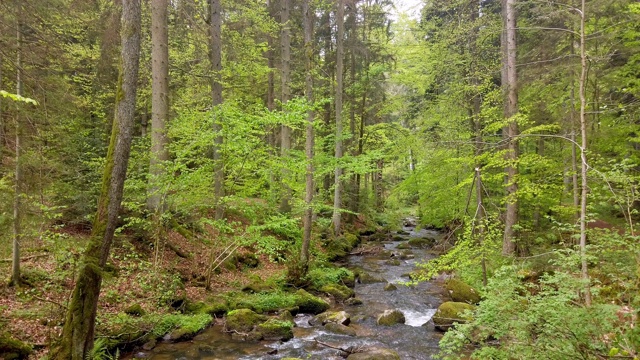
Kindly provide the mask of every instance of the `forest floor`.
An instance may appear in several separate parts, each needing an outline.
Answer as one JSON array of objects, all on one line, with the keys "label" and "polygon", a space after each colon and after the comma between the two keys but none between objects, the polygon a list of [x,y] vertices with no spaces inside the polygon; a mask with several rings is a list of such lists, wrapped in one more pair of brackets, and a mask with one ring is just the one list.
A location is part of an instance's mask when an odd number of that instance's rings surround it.
[{"label": "forest floor", "polygon": [[[209,296],[241,288],[257,278],[265,279],[285,273],[285,266],[271,261],[264,255],[258,256],[260,266],[254,268],[236,269],[221,268],[211,279],[210,287],[213,291],[205,290],[204,283],[211,259],[216,257],[223,249],[210,233],[210,238],[189,239],[172,229],[166,233],[166,241],[189,257],[183,258],[166,246],[161,246],[162,251],[155,253],[153,244],[137,239],[129,234],[122,234],[116,237],[104,279],[99,302],[97,326],[99,332],[106,319],[124,311],[133,304],[139,304],[146,313],[161,314],[176,311],[170,305],[178,299],[202,300]],[[66,308],[74,288],[74,278],[79,267],[82,251],[88,241],[89,234],[85,231],[58,231],[43,239],[29,243],[29,248],[22,249],[21,269],[25,283],[19,287],[8,287],[5,280],[0,287],[0,334],[7,332],[15,338],[33,345],[36,351],[29,358],[38,359],[46,355],[51,345],[60,335]],[[0,264],[0,273],[9,275],[11,263],[4,258]],[[241,248],[239,252],[249,250]]]}]

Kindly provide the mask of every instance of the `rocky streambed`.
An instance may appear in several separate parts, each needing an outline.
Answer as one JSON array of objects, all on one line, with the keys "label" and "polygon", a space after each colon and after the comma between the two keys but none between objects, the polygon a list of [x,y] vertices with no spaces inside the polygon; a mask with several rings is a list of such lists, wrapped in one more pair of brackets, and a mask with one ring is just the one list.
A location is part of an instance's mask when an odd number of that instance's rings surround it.
[{"label": "rocky streambed", "polygon": [[427,282],[409,286],[404,284],[410,279],[406,276],[415,269],[415,263],[433,257],[427,249],[440,234],[431,230],[416,230],[413,221],[405,221],[403,229],[390,237],[376,241],[367,242],[346,259],[342,265],[355,270],[358,275],[355,291],[355,297],[347,301],[333,303],[331,319],[305,314],[297,314],[294,319],[293,338],[288,341],[244,341],[223,331],[222,320],[187,342],[173,343],[160,343],[150,351],[138,351],[132,357],[156,360],[175,359],[266,359],[300,358],[305,359],[416,359],[429,359],[438,352],[438,343],[442,333],[435,330],[431,319],[442,302],[442,288],[435,283]]}]

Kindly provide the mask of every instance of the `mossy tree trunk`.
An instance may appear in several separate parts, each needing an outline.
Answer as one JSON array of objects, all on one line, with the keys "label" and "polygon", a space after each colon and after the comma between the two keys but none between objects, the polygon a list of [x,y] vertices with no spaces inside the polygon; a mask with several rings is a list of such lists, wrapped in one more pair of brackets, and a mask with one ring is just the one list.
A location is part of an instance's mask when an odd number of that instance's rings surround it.
[{"label": "mossy tree trunk", "polygon": [[215,220],[223,219],[224,211],[222,200],[224,196],[224,171],[221,154],[221,149],[224,141],[221,132],[220,106],[223,102],[222,71],[222,39],[221,35],[222,15],[222,8],[220,0],[210,0],[210,55],[211,69],[213,74],[211,86],[212,94],[212,102],[214,114],[213,130],[216,134],[213,150],[214,173]]},{"label": "mossy tree trunk", "polygon": [[344,50],[343,42],[344,34],[344,5],[342,0],[337,0],[336,7],[337,7],[336,18],[337,27],[336,42],[336,79],[335,102],[336,139],[335,146],[335,156],[337,163],[335,170],[334,187],[334,207],[332,220],[334,228],[334,234],[339,235],[341,231],[342,184],[342,177],[343,169],[341,163],[341,159],[343,156],[343,125],[342,120],[343,96],[343,72]]},{"label": "mossy tree trunk", "polygon": [[91,235],[91,240],[83,256],[82,263],[76,282],[71,301],[68,308],[60,342],[50,358],[58,360],[84,360],[92,349],[98,300],[101,287],[102,270],[107,261],[115,231],[122,197],[133,132],[140,50],[140,26],[141,11],[140,0],[129,0],[122,3],[121,54],[121,67],[116,96],[116,110],[102,183],[102,187]]},{"label": "mossy tree trunk", "polygon": [[[281,35],[281,59],[282,63],[281,88],[281,102],[283,105],[290,100],[291,96],[290,84],[291,78],[290,74],[291,54],[291,26],[289,22],[290,12],[291,7],[290,0],[281,0],[281,22],[282,26]],[[287,183],[287,179],[290,174],[290,170],[285,165],[282,170],[282,185],[283,187],[279,207],[279,211],[283,213],[288,213],[292,210],[290,202],[292,195],[292,190]],[[291,149],[291,135],[292,129],[286,125],[282,125],[281,132],[281,157],[286,160],[289,156]]]}]

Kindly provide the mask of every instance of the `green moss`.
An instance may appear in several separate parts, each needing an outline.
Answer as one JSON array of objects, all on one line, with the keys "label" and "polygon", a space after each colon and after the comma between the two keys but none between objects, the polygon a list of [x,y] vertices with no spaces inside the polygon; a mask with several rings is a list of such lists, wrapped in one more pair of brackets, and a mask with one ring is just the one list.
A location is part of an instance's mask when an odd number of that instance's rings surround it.
[{"label": "green moss", "polygon": [[433,246],[435,242],[435,239],[429,238],[413,238],[408,241],[409,245],[416,248],[427,248]]},{"label": "green moss", "polygon": [[343,285],[337,284],[328,284],[323,286],[320,290],[322,292],[328,294],[332,296],[337,300],[342,301],[354,296],[355,292],[349,288]]},{"label": "green moss", "polygon": [[124,311],[127,315],[134,316],[141,316],[145,314],[145,312],[143,308],[142,308],[140,304],[133,304],[125,309]]},{"label": "green moss", "polygon": [[320,267],[311,269],[307,275],[313,289],[319,290],[324,286],[330,284],[343,284],[349,287],[355,286],[355,275],[352,271],[342,267],[338,268],[328,267]]},{"label": "green moss", "polygon": [[384,287],[384,291],[392,291],[397,290],[397,287],[392,283],[387,283]]},{"label": "green moss", "polygon": [[329,309],[330,305],[325,301],[321,299],[310,294],[304,290],[302,288],[296,292],[297,297],[295,305],[298,307],[300,312],[305,313],[318,314],[323,312]]},{"label": "green moss", "polygon": [[377,321],[377,325],[387,326],[391,326],[397,324],[405,324],[405,317],[403,313],[397,310],[385,310],[382,314],[378,316]]},{"label": "green moss", "polygon": [[254,327],[263,322],[267,320],[266,316],[258,314],[251,310],[247,309],[238,309],[228,312],[226,319],[226,326],[228,330],[236,331],[242,333],[247,333],[251,331]]},{"label": "green moss", "polygon": [[477,291],[465,283],[457,279],[448,279],[445,284],[445,288],[448,292],[453,302],[462,302],[471,304],[475,304],[479,303],[481,299]]},{"label": "green moss", "polygon": [[334,333],[350,336],[355,336],[357,335],[355,329],[352,328],[348,326],[336,323],[328,323],[325,325],[325,329]]},{"label": "green moss", "polygon": [[31,346],[16,339],[12,337],[9,334],[5,333],[0,335],[0,355],[5,359],[26,359],[32,352],[32,348]]},{"label": "green moss", "polygon": [[473,311],[476,307],[467,303],[455,302],[445,302],[439,306],[433,318],[434,323],[437,329],[445,331],[447,330],[456,323],[464,323],[473,319],[469,315],[464,315],[466,311]]},{"label": "green moss", "polygon": [[262,335],[265,340],[279,340],[283,341],[290,340],[293,336],[293,323],[289,321],[285,321],[277,319],[271,318],[265,322],[257,325],[257,329]]}]

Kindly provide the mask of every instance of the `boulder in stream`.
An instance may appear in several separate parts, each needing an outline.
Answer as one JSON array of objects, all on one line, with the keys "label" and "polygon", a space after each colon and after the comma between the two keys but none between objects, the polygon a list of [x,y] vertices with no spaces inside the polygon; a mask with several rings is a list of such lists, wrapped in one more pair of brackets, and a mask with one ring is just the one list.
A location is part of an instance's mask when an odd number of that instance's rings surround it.
[{"label": "boulder in stream", "polygon": [[267,316],[258,314],[248,309],[239,309],[228,312],[226,319],[226,326],[227,330],[242,333],[247,333],[251,331],[254,327],[268,319]]},{"label": "boulder in stream", "polygon": [[356,336],[356,330],[348,326],[342,324],[336,323],[328,323],[323,327],[327,330],[334,333],[342,335],[352,336]]},{"label": "boulder in stream", "polygon": [[384,287],[384,291],[392,291],[397,290],[397,287],[392,283],[387,283]]},{"label": "boulder in stream", "polygon": [[330,295],[338,301],[342,301],[352,297],[356,294],[354,291],[346,286],[341,284],[326,284],[320,288],[320,291]]},{"label": "boulder in stream", "polygon": [[378,316],[377,321],[377,325],[390,326],[397,324],[405,324],[405,316],[401,311],[393,309],[395,310],[386,310]]},{"label": "boulder in stream", "polygon": [[408,244],[415,248],[428,248],[434,245],[436,241],[436,239],[428,237],[425,237],[421,238],[411,238],[408,242]]},{"label": "boulder in stream", "polygon": [[263,339],[271,341],[285,341],[289,340],[293,338],[293,322],[280,320],[272,318],[265,322],[258,325],[257,326],[256,330],[261,334]]},{"label": "boulder in stream", "polygon": [[473,311],[476,306],[460,302],[445,302],[439,306],[433,318],[435,328],[442,331],[446,331],[456,323],[465,323],[473,319],[469,316],[464,314],[466,310]]},{"label": "boulder in stream", "polygon": [[445,282],[445,288],[450,296],[452,301],[457,302],[462,302],[470,304],[475,304],[479,303],[481,299],[477,291],[470,286],[463,282],[457,279],[450,279]]},{"label": "boulder in stream", "polygon": [[331,311],[327,311],[315,316],[310,321],[309,319],[309,324],[313,326],[320,325],[325,325],[329,323],[335,323],[343,325],[349,325],[350,321],[350,315],[344,311],[336,311],[338,312]]},{"label": "boulder in stream", "polygon": [[301,289],[296,292],[297,298],[295,306],[296,305],[301,313],[319,314],[329,309],[330,305],[324,300],[310,294],[306,290]]},{"label": "boulder in stream", "polygon": [[379,283],[386,282],[386,280],[380,277],[364,272],[361,272],[359,278],[360,283],[365,284]]},{"label": "boulder in stream", "polygon": [[397,352],[393,350],[384,348],[371,348],[363,352],[356,353],[350,354],[347,358],[347,360],[399,360],[401,359]]},{"label": "boulder in stream", "polygon": [[350,306],[358,306],[363,304],[363,301],[360,299],[356,297],[352,297],[354,298],[350,298],[345,301],[344,304]]}]

